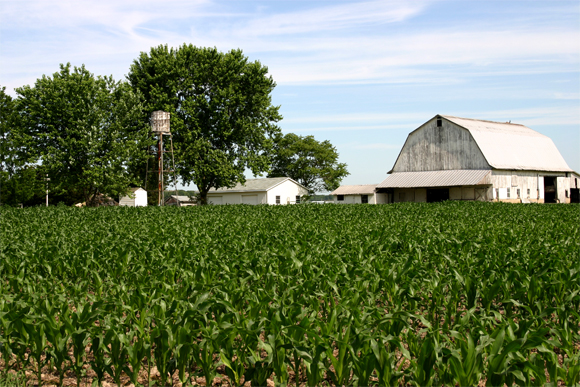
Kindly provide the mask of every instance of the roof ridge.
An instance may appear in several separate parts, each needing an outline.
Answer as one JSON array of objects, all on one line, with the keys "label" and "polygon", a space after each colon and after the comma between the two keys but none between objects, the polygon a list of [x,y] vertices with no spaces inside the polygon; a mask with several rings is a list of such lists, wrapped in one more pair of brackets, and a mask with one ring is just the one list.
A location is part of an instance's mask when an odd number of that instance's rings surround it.
[{"label": "roof ridge", "polygon": [[473,121],[477,121],[491,123],[498,124],[515,125],[524,127],[528,128],[525,125],[517,123],[507,122],[502,122],[487,120],[470,118],[462,117],[447,115],[440,115],[441,117],[450,118],[455,118],[460,119]]}]

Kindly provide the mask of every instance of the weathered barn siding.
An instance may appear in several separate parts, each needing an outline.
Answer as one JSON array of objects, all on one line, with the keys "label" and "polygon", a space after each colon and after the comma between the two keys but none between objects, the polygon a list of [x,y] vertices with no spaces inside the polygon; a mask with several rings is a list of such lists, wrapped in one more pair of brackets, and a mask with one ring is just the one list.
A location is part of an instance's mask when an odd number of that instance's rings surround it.
[{"label": "weathered barn siding", "polygon": [[472,169],[491,169],[469,131],[447,120],[442,120],[442,127],[437,127],[437,119],[434,118],[423,125],[409,135],[393,168],[392,172],[409,172],[426,171]]},{"label": "weathered barn siding", "polygon": [[544,176],[556,177],[556,197],[559,203],[570,203],[570,190],[573,179],[568,173],[562,172],[528,171],[492,170],[493,198],[495,200],[511,202],[538,202],[543,203],[545,198],[544,185]]}]

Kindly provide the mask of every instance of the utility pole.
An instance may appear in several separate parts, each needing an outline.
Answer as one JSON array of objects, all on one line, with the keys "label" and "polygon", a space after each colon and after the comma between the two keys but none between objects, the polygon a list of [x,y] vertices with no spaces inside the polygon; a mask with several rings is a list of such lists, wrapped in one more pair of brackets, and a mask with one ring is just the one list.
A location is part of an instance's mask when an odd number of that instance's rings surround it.
[{"label": "utility pole", "polygon": [[48,174],[46,174],[46,179],[45,177],[46,183],[46,207],[48,207],[48,195],[49,191],[48,186],[48,182],[50,181],[50,177],[49,179]]}]

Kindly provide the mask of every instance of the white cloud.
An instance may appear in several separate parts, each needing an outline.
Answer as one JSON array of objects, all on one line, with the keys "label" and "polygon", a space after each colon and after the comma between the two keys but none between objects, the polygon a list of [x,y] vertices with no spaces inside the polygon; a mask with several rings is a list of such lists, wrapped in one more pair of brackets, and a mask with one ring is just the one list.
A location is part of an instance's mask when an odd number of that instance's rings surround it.
[{"label": "white cloud", "polygon": [[368,2],[358,2],[314,8],[296,12],[281,13],[252,20],[245,26],[239,29],[237,33],[243,36],[264,36],[296,34],[303,34],[321,31],[343,30],[362,25],[369,26],[396,22],[400,22],[418,14],[425,8],[426,1],[405,2],[380,0]]}]

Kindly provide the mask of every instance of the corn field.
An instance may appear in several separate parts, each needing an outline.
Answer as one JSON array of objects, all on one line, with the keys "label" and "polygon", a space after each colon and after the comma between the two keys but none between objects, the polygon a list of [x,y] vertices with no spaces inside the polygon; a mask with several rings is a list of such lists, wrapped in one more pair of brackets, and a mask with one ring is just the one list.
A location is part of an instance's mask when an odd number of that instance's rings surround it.
[{"label": "corn field", "polygon": [[580,382],[580,207],[573,205],[515,205],[499,203],[449,202],[432,204],[248,206],[71,208],[0,209],[0,378],[20,372],[30,385],[111,385],[338,386],[512,386],[578,386]]}]

